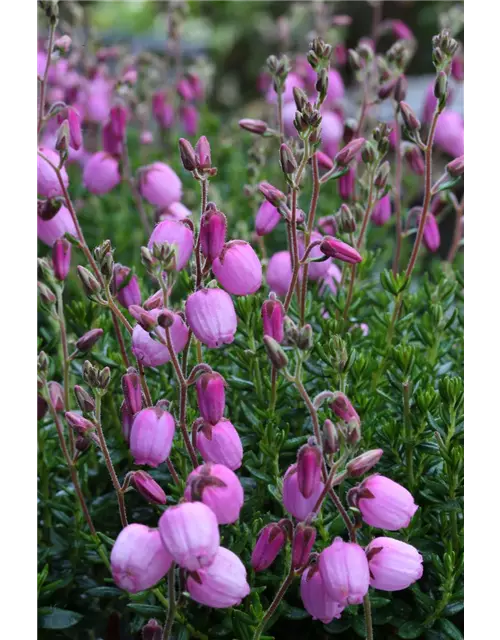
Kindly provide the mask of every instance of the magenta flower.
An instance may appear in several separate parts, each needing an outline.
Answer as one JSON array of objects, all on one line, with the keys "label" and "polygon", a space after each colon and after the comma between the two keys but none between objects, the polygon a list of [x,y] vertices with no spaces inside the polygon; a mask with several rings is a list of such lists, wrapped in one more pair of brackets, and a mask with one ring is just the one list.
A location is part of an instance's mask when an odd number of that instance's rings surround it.
[{"label": "magenta flower", "polygon": [[[136,275],[129,276],[131,270],[127,267],[119,264],[116,264],[114,268],[112,284],[112,290],[118,301],[121,305],[127,308],[131,305],[141,305],[141,294],[138,279]],[[123,287],[122,285],[125,280],[129,280]]]},{"label": "magenta flower", "polygon": [[114,187],[118,185],[121,179],[118,160],[113,156],[103,151],[101,151],[92,155],[86,163],[83,172],[83,183],[86,189],[92,193],[98,195],[102,195],[111,191]]},{"label": "magenta flower", "polygon": [[37,234],[39,239],[45,244],[52,247],[56,241],[67,233],[68,233],[76,237],[77,233],[73,219],[68,209],[63,205],[55,216],[49,220],[44,220],[39,216],[37,216]]},{"label": "magenta flower", "polygon": [[349,245],[335,238],[326,236],[319,247],[320,253],[332,258],[337,259],[350,264],[355,264],[361,262],[362,258],[358,251]]},{"label": "magenta flower", "polygon": [[261,313],[263,325],[263,331],[264,335],[270,336],[279,343],[283,342],[284,334],[284,320],[285,312],[282,303],[271,293],[270,298],[264,302],[261,309]]},{"label": "magenta flower", "polygon": [[159,528],[162,541],[165,548],[172,557],[174,561],[182,567],[191,571],[196,571],[212,563],[219,548],[220,539],[216,516],[210,508],[201,502],[186,502],[169,508],[162,514],[159,523]]},{"label": "magenta flower", "polygon": [[165,462],[169,455],[172,445],[175,429],[175,422],[171,414],[159,407],[144,409],[135,415],[130,435],[130,450],[134,460],[135,464],[156,467]]},{"label": "magenta flower", "polygon": [[167,499],[165,493],[159,484],[146,472],[141,470],[133,472],[131,481],[136,490],[148,501],[155,504],[166,504]]},{"label": "magenta flower", "polygon": [[233,342],[237,326],[237,319],[232,298],[222,289],[212,289],[202,289],[190,295],[186,303],[186,315],[189,326],[198,340],[210,348],[217,348]]},{"label": "magenta flower", "polygon": [[377,589],[385,591],[396,591],[405,589],[423,576],[422,556],[415,547],[401,541],[386,537],[380,537],[372,540],[365,550],[368,560],[371,578],[370,585]]},{"label": "magenta flower", "polygon": [[300,492],[305,499],[310,498],[316,491],[317,486],[321,483],[321,476],[322,456],[320,450],[312,438],[312,442],[303,445],[299,450],[297,457],[297,475],[298,487]]},{"label": "magenta flower", "polygon": [[313,546],[316,539],[316,529],[310,525],[299,523],[295,529],[292,547],[292,566],[297,569],[306,566]]},{"label": "magenta flower", "polygon": [[[326,276],[331,265],[331,259],[327,259],[320,262],[310,262],[308,269],[308,278],[313,281],[318,280]],[[312,249],[308,255],[308,259],[315,259],[324,257],[325,253],[321,249],[322,245],[318,245]],[[299,258],[303,258],[305,251],[304,238],[301,236],[298,243],[299,249]],[[313,232],[311,236],[311,242],[322,242],[323,236],[317,232]]]},{"label": "magenta flower", "polygon": [[327,96],[325,100],[325,106],[333,106],[344,98],[345,90],[344,83],[340,74],[336,69],[330,69],[328,73],[328,91]]},{"label": "magenta flower", "polygon": [[[62,195],[63,191],[55,171],[46,160],[42,158],[37,153],[37,192],[39,196],[50,198]],[[54,166],[58,167],[60,161],[59,154],[55,151],[47,147],[41,146],[39,150]],[[68,187],[69,179],[65,168],[63,166],[60,171],[63,183],[66,188]]]},{"label": "magenta flower", "polygon": [[69,272],[71,260],[71,245],[65,238],[58,238],[53,245],[52,256],[53,268],[55,277],[60,281],[64,281],[66,278]]},{"label": "magenta flower", "polygon": [[306,498],[302,495],[299,489],[297,469],[297,463],[290,466],[285,474],[283,484],[283,502],[285,509],[299,521],[304,521],[314,508],[316,503],[324,488],[323,482],[319,481],[310,497]]},{"label": "magenta flower", "polygon": [[410,492],[399,484],[384,476],[376,474],[365,479],[358,488],[358,496],[356,500],[356,504],[360,511],[364,521],[371,526],[391,531],[407,527],[418,508]]},{"label": "magenta flower", "polygon": [[337,619],[341,617],[344,606],[332,599],[327,593],[321,575],[317,566],[310,567],[302,574],[300,588],[300,594],[305,608],[314,620],[318,619],[326,625],[335,618]]},{"label": "magenta flower", "polygon": [[134,418],[134,414],[131,413],[127,405],[124,400],[120,407],[120,411],[122,426],[122,432],[125,442],[128,444],[130,440],[130,434]]},{"label": "magenta flower", "polygon": [[159,126],[163,129],[167,129],[171,127],[174,117],[174,109],[172,105],[167,102],[166,92],[158,91],[152,95],[152,109],[153,115]]},{"label": "magenta flower", "polygon": [[268,523],[260,532],[253,550],[251,560],[251,565],[255,572],[259,572],[268,568],[274,561],[283,547],[286,541],[286,534],[284,528],[277,523]]},{"label": "magenta flower", "polygon": [[436,218],[433,214],[429,212],[426,218],[423,237],[423,242],[426,247],[430,252],[435,253],[439,249],[440,243],[440,233],[438,224]]},{"label": "magenta flower", "polygon": [[139,412],[142,408],[142,393],[140,377],[134,368],[129,368],[126,374],[122,376],[121,383],[122,389],[127,410],[133,415]]},{"label": "magenta flower", "polygon": [[356,177],[356,173],[355,168],[351,166],[346,173],[338,179],[338,192],[340,196],[343,200],[348,200],[354,194]]},{"label": "magenta flower", "polygon": [[359,424],[360,420],[359,416],[357,413],[352,404],[345,394],[341,393],[337,398],[330,406],[330,408],[336,416],[348,424],[352,420],[356,420]]},{"label": "magenta flower", "polygon": [[332,598],[344,606],[351,604],[360,604],[368,591],[370,578],[368,562],[363,548],[355,543],[345,542],[338,536],[332,544],[321,552],[319,559],[319,568],[326,592]]},{"label": "magenta flower", "polygon": [[383,226],[390,218],[392,213],[390,200],[389,193],[380,199],[376,204],[371,215],[371,219],[374,224],[379,226]]},{"label": "magenta flower", "polygon": [[225,290],[231,294],[244,296],[255,293],[260,287],[262,283],[262,265],[256,253],[249,243],[241,240],[234,240],[225,244],[219,256],[213,262],[212,270],[217,280]]},{"label": "magenta flower", "polygon": [[342,118],[336,113],[332,111],[328,111],[323,113],[322,112],[321,129],[321,134],[322,148],[329,157],[333,158],[336,156],[344,131],[344,126]]},{"label": "magenta flower", "polygon": [[260,206],[255,219],[255,227],[257,235],[262,236],[269,234],[279,223],[281,219],[281,215],[275,206],[266,200]]},{"label": "magenta flower", "polygon": [[112,86],[108,80],[102,76],[98,75],[84,86],[81,97],[82,102],[85,106],[85,120],[96,123],[103,123],[107,118],[109,114],[111,104]]},{"label": "magenta flower", "polygon": [[80,114],[79,114],[78,110],[73,107],[68,107],[60,112],[57,117],[58,124],[62,124],[65,119],[68,121],[69,135],[70,133],[69,145],[73,150],[78,151],[82,145],[82,135]]},{"label": "magenta flower", "polygon": [[[134,354],[143,365],[150,367],[157,367],[170,361],[170,353],[167,346],[154,338],[138,324],[134,328],[132,335],[132,350]],[[187,342],[189,331],[181,316],[176,313],[174,323],[170,328],[170,333],[175,354],[183,350]],[[162,308],[155,308],[148,312],[155,320],[163,310]],[[165,329],[157,327],[156,330],[166,341],[166,336]]]},{"label": "magenta flower", "polygon": [[281,251],[274,254],[270,259],[267,268],[266,277],[267,283],[271,291],[275,292],[278,296],[285,296],[288,291],[289,286],[292,279],[292,274],[291,257],[289,251]]},{"label": "magenta flower", "polygon": [[139,189],[141,194],[147,201],[156,206],[161,207],[165,207],[173,203],[181,201],[182,191],[182,184],[180,179],[177,175],[167,164],[160,162],[155,162],[139,170]]},{"label": "magenta flower", "polygon": [[151,529],[144,525],[135,523],[127,526],[120,532],[112,549],[110,559],[113,578],[116,584],[121,588],[131,593],[136,593],[151,588],[165,576],[172,563],[172,558],[163,545],[157,529]]},{"label": "magenta flower", "polygon": [[183,128],[186,135],[190,136],[194,136],[197,134],[199,122],[199,113],[197,109],[194,105],[183,105],[180,110],[180,116]]},{"label": "magenta flower", "polygon": [[234,471],[242,465],[243,449],[241,441],[237,431],[230,421],[226,419],[222,419],[215,425],[206,425],[199,430],[197,435],[196,444],[197,448],[200,452],[205,462],[210,462],[223,465]]},{"label": "magenta flower", "polygon": [[192,230],[187,226],[183,222],[169,219],[161,222],[156,226],[152,233],[148,242],[148,248],[152,251],[154,243],[166,243],[172,246],[175,250],[175,270],[180,271],[185,267],[188,262],[193,250],[194,239]]},{"label": "magenta flower", "polygon": [[218,423],[223,417],[225,406],[225,388],[226,384],[224,379],[219,373],[214,372],[202,374],[196,381],[196,389],[199,409],[202,417],[208,423],[214,425]]},{"label": "magenta flower", "polygon": [[213,560],[210,565],[188,576],[187,583],[187,588],[193,600],[201,604],[214,608],[225,608],[239,605],[243,599],[250,593],[250,586],[248,586],[246,569],[241,561],[234,553],[223,547],[219,547]]},{"label": "magenta flower", "polygon": [[457,112],[449,110],[445,110],[439,117],[436,127],[434,139],[436,146],[440,147],[442,151],[454,158],[464,154],[464,122],[462,116]]},{"label": "magenta flower", "polygon": [[237,521],[244,501],[243,487],[234,472],[224,465],[209,463],[198,467],[188,475],[184,497],[188,501],[196,500],[205,503],[215,514],[219,524],[231,524]]},{"label": "magenta flower", "polygon": [[220,254],[223,249],[225,243],[227,224],[226,216],[215,207],[206,210],[201,219],[200,230],[200,238],[201,250],[204,256],[211,261],[215,260]]},{"label": "magenta flower", "polygon": [[170,219],[179,221],[191,217],[191,212],[186,206],[179,202],[176,202],[162,208],[157,211],[158,221],[160,222],[164,220]]}]

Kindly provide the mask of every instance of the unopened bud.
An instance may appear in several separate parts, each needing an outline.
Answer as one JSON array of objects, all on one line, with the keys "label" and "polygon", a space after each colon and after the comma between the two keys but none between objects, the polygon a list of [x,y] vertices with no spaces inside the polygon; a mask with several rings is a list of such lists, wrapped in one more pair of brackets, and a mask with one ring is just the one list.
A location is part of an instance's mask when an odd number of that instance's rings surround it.
[{"label": "unopened bud", "polygon": [[275,368],[279,370],[285,368],[288,363],[288,359],[283,349],[276,340],[269,336],[264,336],[264,345],[269,359]]},{"label": "unopened bud", "polygon": [[268,127],[267,123],[261,120],[253,119],[243,119],[239,121],[239,126],[243,129],[257,135],[262,135],[267,132]]},{"label": "unopened bud", "polygon": [[444,71],[440,71],[437,76],[435,81],[434,88],[434,94],[440,104],[444,106],[446,99],[447,95],[447,91],[448,81],[447,75]]},{"label": "unopened bud", "polygon": [[313,332],[311,324],[307,324],[300,329],[297,340],[297,347],[303,351],[310,350],[313,346]]},{"label": "unopened bud", "polygon": [[60,126],[57,132],[56,137],[55,149],[61,154],[67,154],[69,149],[70,132],[69,131],[69,124],[67,120],[64,120]]},{"label": "unopened bud", "polygon": [[95,409],[95,403],[94,399],[91,394],[87,392],[84,388],[76,384],[74,388],[74,393],[78,404],[83,413],[92,413]]},{"label": "unopened bud", "polygon": [[356,229],[356,221],[348,205],[344,203],[341,206],[339,212],[337,216],[338,224],[338,229],[343,233],[354,233]]},{"label": "unopened bud", "polygon": [[268,182],[261,182],[259,185],[259,190],[269,203],[278,208],[280,204],[286,200],[286,196],[279,190]]},{"label": "unopened bud", "polygon": [[83,365],[82,369],[82,373],[84,381],[92,388],[98,386],[98,371],[96,367],[94,367],[90,361],[86,360]]},{"label": "unopened bud", "polygon": [[78,435],[75,441],[75,447],[78,452],[83,453],[88,450],[91,445],[92,441],[91,439],[85,436],[79,435]]},{"label": "unopened bud", "polygon": [[421,128],[421,124],[411,107],[405,102],[401,100],[400,105],[401,114],[406,127],[411,131],[417,131]]},{"label": "unopened bud", "polygon": [[346,467],[348,473],[350,477],[358,477],[364,474],[374,467],[379,461],[383,454],[383,449],[375,449],[364,453],[358,456],[349,462]]},{"label": "unopened bud", "polygon": [[106,367],[100,371],[98,375],[98,386],[102,389],[106,389],[108,386],[110,382],[111,376],[111,372],[109,367]]},{"label": "unopened bud", "polygon": [[190,172],[195,170],[196,166],[196,157],[195,152],[190,142],[183,138],[179,138],[179,148],[181,161],[185,169]]},{"label": "unopened bud", "polygon": [[294,155],[289,147],[285,144],[281,144],[280,149],[280,161],[282,169],[285,174],[290,175],[294,173],[297,169],[297,163]]},{"label": "unopened bud", "polygon": [[390,165],[388,161],[385,161],[379,168],[376,173],[374,181],[374,185],[380,190],[384,189],[387,183],[388,178],[390,174]]},{"label": "unopened bud", "polygon": [[48,372],[49,364],[49,359],[47,355],[44,351],[41,351],[38,356],[37,365],[37,369],[39,374],[44,375]]},{"label": "unopened bud", "polygon": [[295,528],[292,546],[292,568],[297,569],[304,567],[308,562],[311,551],[316,539],[316,529],[310,525],[303,522],[300,522]]},{"label": "unopened bud", "polygon": [[307,499],[312,495],[318,486],[321,480],[321,472],[322,460],[321,451],[319,447],[312,437],[308,443],[300,448],[297,457],[297,473],[298,487],[301,494]]},{"label": "unopened bud", "polygon": [[165,493],[161,487],[151,476],[151,475],[144,471],[137,471],[133,473],[131,481],[135,489],[149,502],[156,504],[166,504],[167,498]]},{"label": "unopened bud", "polygon": [[151,618],[142,630],[142,640],[162,640],[163,636],[163,627],[159,625],[157,621]]},{"label": "unopened bud", "polygon": [[328,91],[329,81],[328,70],[324,68],[319,72],[315,88],[318,93],[318,97],[321,104],[324,101],[327,95]]},{"label": "unopened bud", "polygon": [[76,431],[79,435],[83,435],[94,430],[95,426],[91,421],[80,415],[74,412],[67,411],[65,414],[65,418],[69,426]]},{"label": "unopened bud", "polygon": [[373,59],[374,53],[372,46],[369,42],[365,41],[358,46],[357,51],[360,57],[367,62],[369,62]]},{"label": "unopened bud", "polygon": [[398,79],[394,91],[394,98],[396,102],[400,102],[405,100],[407,94],[408,88],[408,81],[405,75],[401,74]]},{"label": "unopened bud", "polygon": [[138,305],[130,305],[128,309],[129,313],[135,318],[138,323],[145,331],[150,332],[157,324],[157,320],[155,316],[144,309]]},{"label": "unopened bud", "polygon": [[51,290],[48,286],[41,282],[38,282],[38,291],[41,299],[44,304],[48,305],[52,305],[56,303],[56,296]]},{"label": "unopened bud", "polygon": [[284,340],[287,345],[296,346],[298,339],[299,334],[297,326],[289,316],[284,317]]},{"label": "unopened bud", "polygon": [[52,381],[48,383],[49,393],[52,405],[55,411],[59,412],[64,410],[64,391],[62,386],[58,382]]},{"label": "unopened bud", "polygon": [[446,170],[450,176],[455,178],[463,175],[464,171],[464,155],[463,155],[456,158],[452,161],[446,165]]},{"label": "unopened bud", "polygon": [[360,71],[363,67],[363,63],[361,58],[357,51],[353,49],[349,49],[347,53],[349,65],[353,71]]},{"label": "unopened bud", "polygon": [[91,330],[87,332],[77,340],[76,345],[77,349],[82,352],[86,352],[90,350],[100,339],[103,335],[103,329],[97,328]]},{"label": "unopened bud", "polygon": [[379,88],[378,93],[378,97],[380,100],[384,100],[390,96],[393,92],[395,88],[397,81],[395,78],[386,82]]},{"label": "unopened bud", "polygon": [[347,166],[357,155],[363,148],[366,142],[364,138],[355,138],[346,145],[336,154],[335,159],[336,164],[341,167]]},{"label": "unopened bud", "polygon": [[142,394],[140,377],[134,368],[129,368],[126,373],[122,378],[121,383],[125,402],[130,413],[135,414],[139,412],[142,408]]},{"label": "unopened bud", "polygon": [[308,102],[308,97],[306,93],[302,89],[298,87],[293,87],[293,97],[298,111],[301,112],[305,106]]},{"label": "unopened bud", "polygon": [[333,454],[339,451],[340,447],[339,436],[337,428],[334,423],[330,419],[326,419],[323,425],[322,432],[322,439],[323,449],[326,454]]},{"label": "unopened bud", "polygon": [[274,561],[284,545],[286,541],[286,535],[284,529],[277,523],[270,523],[261,530],[252,553],[251,562],[252,569],[257,572],[267,569]]},{"label": "unopened bud", "polygon": [[158,325],[165,329],[172,327],[174,323],[176,318],[175,314],[168,310],[163,310],[159,315],[157,319]]},{"label": "unopened bud", "polygon": [[210,145],[207,138],[205,136],[201,136],[197,142],[195,148],[195,152],[196,168],[200,171],[205,171],[211,168],[211,152]]},{"label": "unopened bud", "polygon": [[55,278],[61,282],[65,280],[69,272],[71,260],[71,244],[64,238],[58,238],[55,242],[52,249],[52,259]]},{"label": "unopened bud", "polygon": [[77,268],[77,272],[81,282],[84,290],[87,296],[91,296],[100,292],[101,291],[101,287],[99,283],[89,270],[84,267],[80,265]]}]

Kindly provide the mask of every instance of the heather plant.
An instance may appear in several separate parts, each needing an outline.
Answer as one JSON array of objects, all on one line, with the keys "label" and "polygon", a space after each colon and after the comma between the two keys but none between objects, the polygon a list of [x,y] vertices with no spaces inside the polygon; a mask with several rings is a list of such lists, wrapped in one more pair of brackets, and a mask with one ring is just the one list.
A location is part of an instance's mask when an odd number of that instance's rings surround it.
[{"label": "heather plant", "polygon": [[[170,2],[168,13],[169,50],[164,60],[144,52],[130,56],[110,47],[84,53],[64,30],[57,1],[39,3],[49,36],[38,51],[38,287],[40,304],[38,370],[39,514],[39,626],[43,637],[104,638],[236,638],[246,640],[290,637],[461,639],[463,596],[463,262],[463,121],[449,106],[453,83],[464,79],[456,13],[443,14],[441,29],[431,42],[417,42],[410,28],[399,20],[374,20],[373,33],[349,50],[345,45],[351,18],[323,7],[328,33],[318,20],[306,52],[268,56],[259,82],[262,98],[257,111],[238,113],[222,124],[205,103],[209,88],[181,56],[180,39],[187,7]],[[432,59],[436,75],[423,100],[421,118],[407,101],[406,72],[417,49]],[[343,75],[348,67],[360,92],[357,117],[346,117]],[[442,260],[440,223],[452,216],[452,239]],[[379,120],[380,104],[390,105],[391,121]]]}]

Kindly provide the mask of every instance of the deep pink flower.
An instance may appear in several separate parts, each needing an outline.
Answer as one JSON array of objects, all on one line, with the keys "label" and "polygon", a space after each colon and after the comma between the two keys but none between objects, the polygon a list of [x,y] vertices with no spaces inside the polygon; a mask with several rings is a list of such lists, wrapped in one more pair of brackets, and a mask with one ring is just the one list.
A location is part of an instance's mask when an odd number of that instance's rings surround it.
[{"label": "deep pink flower", "polygon": [[319,246],[319,252],[329,257],[351,264],[355,264],[361,262],[362,258],[358,251],[349,245],[335,238],[326,236]]},{"label": "deep pink flower", "polygon": [[[318,280],[326,276],[330,267],[332,262],[330,258],[329,258],[320,262],[310,262],[308,269],[308,278],[313,281]],[[321,258],[325,255],[321,248],[322,245],[318,245],[312,249],[308,256],[308,259],[312,259]],[[301,260],[305,252],[304,237],[300,235],[298,244],[299,252],[299,257]],[[311,242],[322,241],[323,237],[319,232],[313,232],[311,235]]]},{"label": "deep pink flower", "polygon": [[146,472],[141,470],[133,472],[131,481],[136,490],[148,501],[155,504],[166,504],[167,498],[165,493],[159,484]]},{"label": "deep pink flower", "polygon": [[184,497],[187,501],[196,500],[203,502],[215,513],[219,524],[231,524],[237,521],[244,501],[243,487],[234,472],[224,465],[208,463],[198,467],[188,475]]},{"label": "deep pink flower", "polygon": [[200,235],[201,251],[205,257],[212,261],[219,257],[225,243],[227,224],[226,215],[214,207],[206,210],[201,219],[200,228]]},{"label": "deep pink flower", "polygon": [[344,125],[342,120],[338,114],[332,111],[328,111],[323,113],[322,112],[321,129],[321,134],[322,148],[329,157],[334,158],[336,155],[344,133]]},{"label": "deep pink flower", "polygon": [[318,482],[315,489],[309,498],[304,498],[299,489],[298,482],[297,463],[290,466],[285,474],[283,484],[283,502],[285,509],[299,521],[304,521],[312,511],[324,487],[323,481]]},{"label": "deep pink flower", "polygon": [[[132,275],[129,279],[130,268],[119,264],[116,264],[114,268],[112,286],[113,291],[119,303],[127,309],[130,305],[141,305],[141,294],[138,279],[136,275]],[[125,286],[121,286],[125,280],[129,280]]]},{"label": "deep pink flower", "polygon": [[317,566],[313,566],[306,569],[301,578],[300,591],[301,597],[305,608],[314,620],[318,619],[326,625],[335,618],[340,619],[344,606],[332,599],[327,593],[321,575]]},{"label": "deep pink flower", "polygon": [[303,523],[299,523],[295,528],[294,536],[292,546],[292,566],[297,569],[306,566],[313,546],[316,539],[316,530],[313,526]]},{"label": "deep pink flower", "polygon": [[244,296],[255,293],[260,287],[262,283],[262,266],[259,258],[249,243],[241,240],[234,240],[225,244],[219,256],[213,261],[212,270],[216,278],[223,288],[231,294]]},{"label": "deep pink flower", "polygon": [[196,389],[199,409],[201,415],[206,422],[213,425],[217,424],[223,417],[225,406],[225,388],[226,384],[224,379],[219,373],[214,372],[202,374],[196,381]]},{"label": "deep pink flower", "polygon": [[152,251],[154,243],[162,244],[166,243],[175,248],[175,270],[180,271],[186,266],[192,253],[194,243],[193,232],[187,225],[180,221],[169,219],[161,222],[155,227],[148,242],[148,248]]},{"label": "deep pink flower", "polygon": [[274,561],[285,544],[286,538],[285,530],[277,523],[268,523],[260,532],[253,550],[251,560],[251,565],[255,572],[259,572],[268,568]]},{"label": "deep pink flower", "polygon": [[349,200],[354,193],[355,188],[356,172],[355,168],[351,166],[346,173],[338,179],[338,190],[340,197],[344,200]]},{"label": "deep pink flower", "polygon": [[168,129],[172,125],[174,117],[174,109],[172,104],[168,103],[166,94],[162,91],[156,91],[152,97],[152,109],[154,117],[161,128]]},{"label": "deep pink flower", "polygon": [[[57,196],[62,195],[63,191],[55,171],[46,160],[42,158],[37,154],[37,192],[39,196],[50,198]],[[41,146],[39,150],[54,166],[58,167],[60,161],[59,154],[55,151],[47,147]],[[69,179],[65,168],[63,166],[60,171],[63,183],[67,188],[69,183]]]},{"label": "deep pink flower", "polygon": [[[132,350],[134,354],[143,365],[150,367],[157,367],[170,361],[170,355],[167,345],[153,338],[139,324],[134,327],[132,335]],[[179,314],[175,314],[175,319],[174,323],[170,329],[170,333],[174,350],[176,354],[183,350],[187,342],[189,332],[183,320]],[[155,307],[148,312],[156,319],[164,309]],[[155,330],[166,339],[165,329],[159,327]]]},{"label": "deep pink flower", "polygon": [[66,232],[76,237],[77,235],[76,228],[74,224],[73,219],[68,209],[63,205],[55,216],[49,220],[44,220],[39,216],[37,216],[37,234],[39,239],[45,244],[52,247],[57,240],[63,237]]},{"label": "deep pink flower", "polygon": [[201,502],[187,502],[168,508],[162,515],[159,521],[159,528],[164,547],[172,557],[181,567],[192,571],[196,571],[212,563],[219,547],[220,541],[217,519],[213,511],[207,506]]},{"label": "deep pink flower", "polygon": [[436,145],[442,149],[442,151],[454,158],[464,154],[464,122],[462,117],[458,112],[446,110],[439,116],[436,127],[434,140]]},{"label": "deep pink flower", "polygon": [[163,463],[169,456],[173,440],[175,429],[175,422],[171,414],[159,407],[144,409],[135,415],[130,436],[130,450],[134,459],[135,464],[156,467]]},{"label": "deep pink flower", "polygon": [[53,245],[52,256],[53,268],[55,277],[60,281],[64,281],[66,278],[69,272],[71,260],[71,244],[65,238],[58,238]]},{"label": "deep pink flower", "polygon": [[210,462],[224,465],[234,471],[242,465],[243,449],[241,441],[237,431],[230,421],[222,419],[215,425],[206,425],[197,432],[196,445],[202,456],[205,462]]},{"label": "deep pink flower", "polygon": [[424,244],[430,252],[435,253],[439,249],[440,243],[440,233],[439,228],[436,217],[430,212],[427,215],[425,223],[423,239]]},{"label": "deep pink flower", "polygon": [[133,415],[139,412],[142,408],[142,390],[140,377],[134,368],[127,369],[127,373],[122,376],[121,383],[122,389],[127,410]]},{"label": "deep pink flower", "polygon": [[267,268],[266,277],[267,283],[271,291],[275,292],[278,296],[285,296],[288,290],[292,277],[291,257],[289,251],[281,251],[274,254],[270,259]]},{"label": "deep pink flower", "polygon": [[214,288],[200,289],[188,297],[186,304],[186,315],[188,323],[196,338],[210,348],[218,348],[233,342],[237,327],[237,319],[233,302],[229,294],[221,289]]},{"label": "deep pink flower", "polygon": [[372,540],[365,550],[368,560],[371,577],[370,584],[374,588],[385,591],[398,591],[406,588],[421,578],[423,574],[422,557],[415,547],[401,541],[386,537],[380,537]]},{"label": "deep pink flower", "polygon": [[281,219],[281,216],[276,207],[266,200],[260,206],[255,219],[255,227],[257,235],[262,236],[269,234],[279,223]]},{"label": "deep pink flower", "polygon": [[101,151],[92,155],[86,163],[83,172],[83,185],[92,193],[98,195],[106,194],[119,184],[121,179],[118,160],[113,156],[103,151]]},{"label": "deep pink flower", "polygon": [[356,504],[360,511],[364,521],[371,526],[391,531],[407,527],[418,508],[410,492],[399,484],[384,476],[376,474],[365,479],[358,488],[358,496]]},{"label": "deep pink flower", "polygon": [[311,442],[304,445],[300,448],[297,457],[297,473],[298,487],[300,492],[305,499],[310,498],[316,491],[317,487],[321,481],[321,475],[322,457],[320,449],[313,440]]},{"label": "deep pink flower", "polygon": [[391,204],[389,194],[384,195],[376,204],[371,215],[371,219],[374,224],[378,226],[382,226],[390,219],[392,212],[391,208]]},{"label": "deep pink flower", "polygon": [[345,542],[338,536],[332,544],[321,552],[319,559],[319,568],[325,589],[329,596],[344,606],[351,604],[360,604],[368,591],[370,578],[368,562],[363,548],[355,543]]},{"label": "deep pink flower", "polygon": [[279,343],[283,342],[284,334],[284,318],[285,314],[283,304],[271,294],[270,298],[264,302],[261,309],[261,313],[263,324],[263,331],[264,335],[270,336]]},{"label": "deep pink flower", "polygon": [[182,184],[180,179],[177,175],[167,164],[160,162],[155,162],[139,170],[139,189],[142,196],[152,204],[159,207],[165,207],[181,200],[182,192]]},{"label": "deep pink flower", "polygon": [[135,523],[127,526],[120,532],[112,549],[110,559],[113,578],[116,584],[121,588],[131,593],[136,593],[151,588],[166,575],[172,563],[172,558],[163,545],[158,531],[141,524]]},{"label": "deep pink flower", "polygon": [[189,575],[187,581],[187,587],[192,599],[201,604],[214,608],[225,608],[239,605],[243,599],[250,593],[250,586],[248,586],[246,569],[241,561],[234,553],[223,547],[219,547],[211,564],[201,570],[197,571],[196,575]]}]

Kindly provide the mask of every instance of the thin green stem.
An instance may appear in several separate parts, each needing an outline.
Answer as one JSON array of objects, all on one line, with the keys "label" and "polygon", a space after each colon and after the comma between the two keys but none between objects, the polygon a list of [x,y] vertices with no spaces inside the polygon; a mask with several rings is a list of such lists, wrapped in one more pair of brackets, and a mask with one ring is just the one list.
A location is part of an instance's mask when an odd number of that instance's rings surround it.
[{"label": "thin green stem", "polygon": [[363,602],[365,622],[366,640],[373,640],[373,627],[371,609],[371,604],[368,592],[363,598]]},{"label": "thin green stem", "polygon": [[168,616],[163,631],[162,640],[169,640],[172,631],[175,618],[176,609],[175,590],[175,564],[173,561],[168,573],[168,593],[169,597],[168,602]]}]

